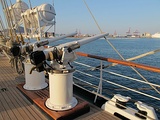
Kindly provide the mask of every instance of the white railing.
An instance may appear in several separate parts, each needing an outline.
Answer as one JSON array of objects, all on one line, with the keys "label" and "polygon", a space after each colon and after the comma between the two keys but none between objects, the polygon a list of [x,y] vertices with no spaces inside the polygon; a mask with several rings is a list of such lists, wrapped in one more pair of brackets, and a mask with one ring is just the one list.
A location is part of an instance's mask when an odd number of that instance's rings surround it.
[{"label": "white railing", "polygon": [[[99,84],[98,86],[93,83],[91,83],[88,81],[83,80],[74,76],[75,79],[78,80],[86,85],[88,85],[88,86],[93,88],[94,90],[92,91],[90,91],[96,95],[94,102],[96,101],[98,95],[99,96],[103,94],[102,90],[103,90],[102,86],[103,82],[105,82],[124,89],[130,91],[137,93],[141,95],[148,96],[146,97],[152,98],[156,100],[160,101],[160,98],[146,93],[142,92],[126,86],[122,85],[119,84],[109,80],[103,78],[102,75],[106,73],[116,76],[128,79],[129,80],[131,80],[135,82],[139,82],[144,84],[151,85],[155,87],[159,87],[160,89],[160,85],[155,84],[150,82],[146,82],[135,78],[130,77],[120,74],[113,72],[103,69],[103,65],[102,67],[104,61],[100,60],[100,67],[95,69],[100,71],[100,75],[99,76],[101,77],[98,77],[92,74],[87,73],[86,70],[84,72],[80,70],[76,70],[77,73],[82,74],[89,77],[96,79],[98,80],[96,81],[100,83]],[[75,61],[74,63],[79,65],[80,66],[86,67],[86,69],[92,68],[94,67],[83,63],[77,62]],[[97,92],[92,92],[95,91]]]}]

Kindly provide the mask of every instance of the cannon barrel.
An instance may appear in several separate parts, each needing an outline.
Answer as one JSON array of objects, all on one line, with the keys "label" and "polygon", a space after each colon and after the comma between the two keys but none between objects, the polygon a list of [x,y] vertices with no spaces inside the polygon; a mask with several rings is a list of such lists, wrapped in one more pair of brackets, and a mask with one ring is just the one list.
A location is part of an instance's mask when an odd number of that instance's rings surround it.
[{"label": "cannon barrel", "polygon": [[[41,45],[43,43],[48,43],[43,45],[51,44],[53,42],[57,41],[61,39],[63,39],[67,37],[76,35],[77,33],[78,32],[74,32],[69,34],[68,34],[57,37],[49,39],[41,40],[43,41],[38,41],[31,43],[29,43],[29,47],[31,45]],[[22,48],[26,47],[26,45],[23,45]]]},{"label": "cannon barrel", "polygon": [[89,37],[79,40],[71,42],[69,42],[58,46],[61,47],[70,46],[78,43],[80,46],[81,46],[94,41],[105,36],[108,36],[110,34],[108,33],[101,33],[103,34],[94,35],[96,36]]},{"label": "cannon barrel", "polygon": [[[76,58],[75,57],[71,57],[69,56],[74,56],[73,52],[72,51],[76,49],[80,48],[80,46],[87,44],[90,42],[94,41],[98,39],[108,35],[108,33],[104,33],[102,34],[96,35],[92,37],[86,38],[79,40],[75,41],[62,44],[61,44],[57,46],[55,46],[51,48],[45,49],[42,51],[36,51],[31,53],[30,55],[30,59],[32,64],[37,65],[41,63],[46,60],[51,59],[51,60],[55,59],[59,61],[61,61],[62,59],[60,58],[64,58],[63,59],[63,63],[65,60],[64,56],[67,57],[67,61],[72,61]],[[68,53],[66,54],[66,50],[64,53],[63,49],[67,49],[69,51],[67,51]],[[51,57],[52,55],[52,59]]]},{"label": "cannon barrel", "polygon": [[11,51],[13,55],[14,56],[18,56],[18,55],[23,53],[26,52],[30,52],[34,51],[33,48],[34,47],[39,47],[50,44],[53,42],[57,41],[61,39],[63,39],[67,37],[72,36],[77,34],[77,32],[73,32],[73,33],[68,34],[60,36],[61,37],[56,37],[51,39],[47,39],[40,41],[38,41],[27,44],[21,46],[17,46],[17,45],[12,47],[11,50]]}]

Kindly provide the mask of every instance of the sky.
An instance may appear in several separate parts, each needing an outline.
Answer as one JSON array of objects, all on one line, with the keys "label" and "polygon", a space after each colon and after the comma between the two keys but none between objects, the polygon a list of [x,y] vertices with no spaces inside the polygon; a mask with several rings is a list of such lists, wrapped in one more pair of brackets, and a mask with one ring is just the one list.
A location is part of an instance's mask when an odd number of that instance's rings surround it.
[{"label": "sky", "polygon": [[[85,0],[93,14],[102,31],[111,33],[112,35],[116,31],[117,34],[125,35],[127,31],[131,28],[131,32],[133,32],[137,30],[141,33],[148,32],[152,34],[157,33],[155,32],[160,32],[160,0]],[[56,12],[56,29],[57,33],[68,33],[73,32],[77,30],[81,32],[83,34],[95,34],[100,33],[100,32],[92,17],[87,8],[85,5],[83,0],[31,0],[32,7],[35,6],[40,5],[44,3],[49,3],[53,4],[53,1],[54,1],[54,5]],[[27,3],[28,3],[28,0],[23,0]],[[16,0],[12,0],[13,3]]]}]

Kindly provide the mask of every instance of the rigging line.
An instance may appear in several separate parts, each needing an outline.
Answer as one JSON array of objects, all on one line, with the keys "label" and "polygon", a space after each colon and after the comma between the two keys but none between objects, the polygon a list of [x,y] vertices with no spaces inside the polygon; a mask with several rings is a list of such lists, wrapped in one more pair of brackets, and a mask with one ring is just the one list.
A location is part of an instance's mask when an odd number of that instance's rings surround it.
[{"label": "rigging line", "polygon": [[2,0],[1,1],[3,8],[3,10],[5,14],[5,16],[7,23],[9,29],[11,25],[10,24],[8,17],[8,13],[6,3],[6,1]]},{"label": "rigging line", "polygon": [[52,0],[53,2],[53,7],[54,5],[54,0]]},{"label": "rigging line", "polygon": [[4,11],[4,2],[1,0],[0,1],[2,5],[3,12],[4,14],[3,15],[5,20],[4,21],[4,22],[7,28],[7,25],[9,27],[7,22],[6,15]]},{"label": "rigging line", "polygon": [[146,53],[140,55],[130,58],[126,59],[126,61],[130,61],[138,59],[146,56],[154,54],[158,52],[160,52],[160,49],[155,49],[157,50],[150,51]]},{"label": "rigging line", "polygon": [[3,31],[5,27],[4,26],[3,21],[1,15],[0,16],[0,20],[1,24],[0,22],[1,26],[1,28]]},{"label": "rigging line", "polygon": [[[20,27],[18,27],[18,29],[20,34],[20,40],[23,46],[25,42],[24,42],[23,36],[21,32]],[[21,10],[21,15],[22,14],[24,9],[22,9],[22,1],[19,1],[20,2],[20,10]],[[22,17],[20,21],[24,19]],[[20,25],[20,23],[17,23],[17,25]],[[23,16],[22,16],[23,17]],[[24,28],[23,29],[24,29]]]},{"label": "rigging line", "polygon": [[99,29],[102,34],[103,32],[95,18],[87,4],[85,0],[83,0],[87,8],[91,15],[94,20],[94,21]]},{"label": "rigging line", "polygon": [[7,21],[7,22],[6,24],[9,28],[8,21],[6,18],[7,16],[5,10],[5,4],[3,0],[0,0],[1,2],[2,8],[5,15],[5,19],[6,19],[5,22]]},{"label": "rigging line", "polygon": [[32,11],[32,7],[31,2],[32,1],[28,0],[29,2],[30,8]]},{"label": "rigging line", "polygon": [[[13,13],[15,20],[16,25],[17,23],[18,29],[18,30],[21,36],[21,32],[17,21],[15,17],[15,12],[13,8]],[[20,7],[21,11],[22,14],[22,6],[21,2],[23,1],[19,1],[21,9]],[[10,1],[11,7],[12,5],[12,4],[11,0]]]},{"label": "rigging line", "polygon": [[[1,36],[2,34],[2,39],[6,40],[6,38],[2,31],[0,31]],[[1,46],[1,42],[0,44]]]},{"label": "rigging line", "polygon": [[[3,24],[3,22],[1,18],[0,22],[2,29],[1,27],[2,31],[0,31],[1,36],[2,34],[2,39],[6,40],[6,37],[4,32],[4,28],[2,24]],[[1,16],[0,15],[0,17],[1,17]]]},{"label": "rigging line", "polygon": [[[36,21],[34,18],[34,14],[35,13],[31,12],[31,17],[35,26],[35,30],[37,26]],[[31,2],[32,1],[28,0],[30,5],[30,8],[32,11],[32,7]],[[31,25],[33,29],[33,25],[31,23]],[[33,32],[31,31],[32,36],[33,34]],[[37,12],[39,12],[38,10],[37,8]],[[38,14],[39,14],[40,13],[38,13]],[[39,18],[39,17],[38,16],[38,18]],[[38,39],[38,41],[39,41],[39,40]]]},{"label": "rigging line", "polygon": [[[15,36],[17,38],[15,38],[18,43],[19,43],[19,39],[16,32],[16,29],[14,29],[15,23],[16,25],[16,20],[14,11],[12,2],[10,1],[12,0],[9,0],[11,8],[12,9],[7,8],[9,9],[8,13],[9,12],[10,19],[13,31],[12,31],[14,35],[13,38]],[[14,18],[15,22],[14,24],[13,20]],[[12,12],[13,10],[13,14],[12,16]],[[12,17],[13,15],[13,19]]]},{"label": "rigging line", "polygon": [[[13,25],[13,28],[14,26],[18,26],[18,30],[20,32],[20,28],[19,27],[15,16],[15,11],[14,11],[13,4],[12,4],[11,0],[9,0],[10,1],[10,5],[11,5],[11,11],[10,11],[10,14],[11,14],[11,12],[13,12],[13,17],[15,21],[15,23],[14,23],[15,25]],[[14,29],[14,33],[15,33],[16,39],[19,44],[19,39],[16,32],[16,29]],[[12,21],[12,24],[13,24],[13,21]],[[12,16],[11,16],[12,17]],[[12,18],[11,18],[12,19]]]},{"label": "rigging line", "polygon": [[[131,61],[136,60],[143,57],[154,54],[158,52],[160,52],[160,49],[156,49],[158,50],[154,50],[140,55],[130,58],[126,59],[126,61]],[[108,68],[109,67],[119,65],[117,63],[114,63],[110,64],[104,67]]]},{"label": "rigging line", "polygon": [[13,32],[11,28],[13,27],[12,21],[10,17],[10,13],[9,15],[10,11],[9,13],[9,8],[7,3],[8,2],[3,0],[4,10],[4,11],[6,14],[6,19],[8,23],[9,32],[11,36],[11,41],[14,41],[13,37],[13,33],[11,32]]},{"label": "rigging line", "polygon": [[[8,17],[10,18],[10,22],[13,30],[13,25],[14,27],[13,22],[10,10],[9,9],[8,3],[6,1],[6,5],[8,10]],[[12,6],[11,4],[11,8],[12,10]]]},{"label": "rigging line", "polygon": [[[94,20],[94,21],[99,29],[102,34],[102,31],[99,25],[91,11],[87,4],[85,0],[83,0],[87,8]],[[124,58],[118,51],[111,43],[112,42],[108,42],[110,41],[105,37],[104,36],[105,39],[108,43],[115,51],[121,58],[122,60],[126,60]],[[138,72],[135,68],[131,67],[141,78],[147,82],[149,82],[143,75]],[[150,85],[154,90],[160,94],[160,93],[154,86]]]},{"label": "rigging line", "polygon": [[[83,0],[89,12],[94,20],[94,21],[96,24],[101,33],[103,33],[103,32],[95,18],[87,4],[85,0]],[[104,37],[105,39],[109,44],[116,52],[122,59],[123,57],[122,56],[117,50],[109,41],[106,37]]]}]

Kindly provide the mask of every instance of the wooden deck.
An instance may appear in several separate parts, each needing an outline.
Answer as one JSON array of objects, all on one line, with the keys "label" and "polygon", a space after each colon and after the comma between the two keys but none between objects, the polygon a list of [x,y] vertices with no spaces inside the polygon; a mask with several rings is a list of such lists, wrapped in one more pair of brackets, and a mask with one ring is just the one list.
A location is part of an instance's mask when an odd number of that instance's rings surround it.
[{"label": "wooden deck", "polygon": [[[20,91],[16,88],[17,84],[20,84],[24,82],[24,77],[23,75],[19,76],[10,65],[9,62],[9,60],[5,57],[0,55],[0,120],[45,120],[52,119],[49,117],[41,110],[34,104],[29,101]],[[75,119],[78,120],[117,120],[119,119],[115,117],[99,108],[91,104],[90,105],[90,112],[81,116]]]}]

